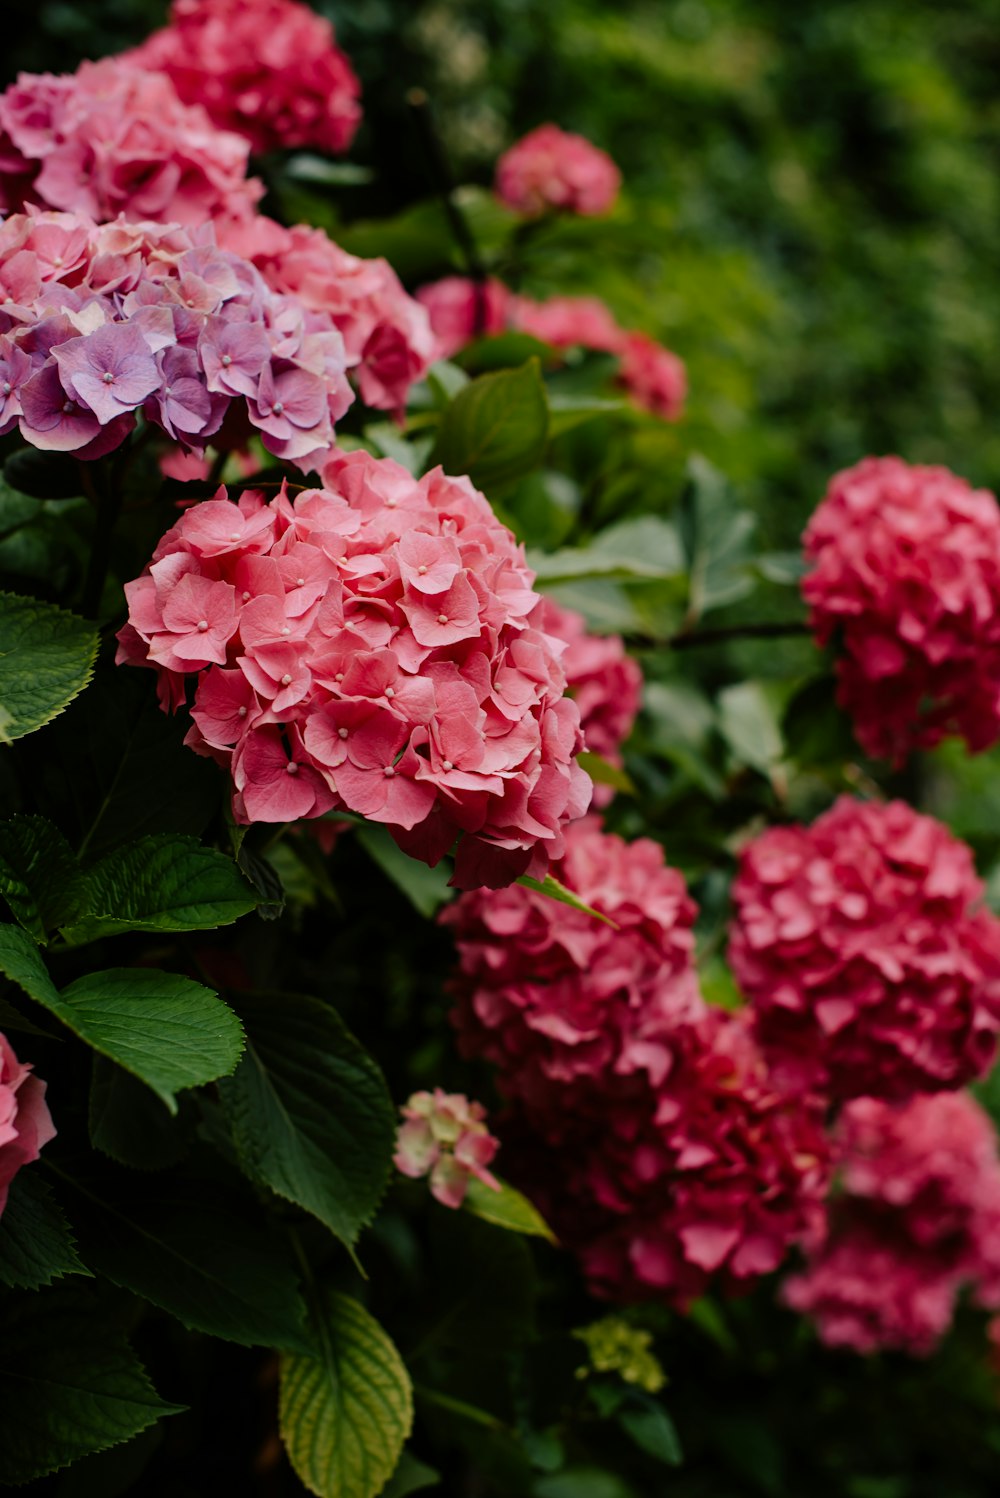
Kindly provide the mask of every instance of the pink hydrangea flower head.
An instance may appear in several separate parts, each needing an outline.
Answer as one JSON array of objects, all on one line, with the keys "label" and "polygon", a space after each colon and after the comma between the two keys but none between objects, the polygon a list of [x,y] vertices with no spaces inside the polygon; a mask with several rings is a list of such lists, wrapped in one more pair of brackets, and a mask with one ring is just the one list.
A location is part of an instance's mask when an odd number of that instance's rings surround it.
[{"label": "pink hydrangea flower head", "polygon": [[585,811],[592,786],[574,759],[582,744],[577,706],[567,697],[557,644],[544,630],[543,606],[519,546],[468,481],[433,471],[418,481],[397,464],[358,452],[338,455],[323,468],[325,487],[272,498],[249,492],[236,505],[224,496],[190,507],[162,540],[143,575],[126,586],[130,618],[119,635],[119,661],[157,668],[165,707],[185,701],[187,676],[196,677],[189,745],[232,769],[236,819],[282,821],[345,810],[385,824],[404,849],[433,864],[456,845],[456,884],[506,884],[527,869],[542,871],[562,853],[565,826]]},{"label": "pink hydrangea flower head", "polygon": [[422,1091],[413,1094],[401,1108],[404,1121],[398,1131],[394,1163],[401,1173],[414,1179],[429,1175],[431,1194],[444,1205],[454,1209],[461,1206],[471,1180],[476,1179],[496,1191],[501,1185],[488,1169],[500,1144],[488,1131],[485,1108],[461,1094],[448,1094],[437,1087],[433,1093]]},{"label": "pink hydrangea flower head", "polygon": [[1000,1162],[996,1133],[990,1118],[970,1096],[960,1093],[919,1096],[896,1106],[873,1098],[858,1098],[843,1108],[833,1137],[841,1188],[833,1204],[828,1233],[813,1244],[805,1270],[789,1279],[783,1291],[788,1305],[814,1318],[822,1341],[864,1353],[892,1347],[920,1356],[930,1353],[950,1326],[960,1289],[970,1286],[978,1303],[993,1308],[1000,1302]]},{"label": "pink hydrangea flower head", "polygon": [[467,277],[450,276],[420,288],[416,293],[416,300],[426,309],[435,341],[434,354],[435,359],[449,359],[477,336],[494,336],[504,331],[509,325],[509,312],[514,300],[513,295],[503,283],[491,277],[481,284]]},{"label": "pink hydrangea flower head", "polygon": [[950,733],[963,737],[972,751],[981,751],[1000,739],[1000,508],[991,492],[976,489],[943,467],[912,466],[897,457],[869,457],[833,478],[804,535],[805,556],[814,566],[801,585],[819,645],[836,644],[839,702],[850,715],[858,741],[866,753],[901,764],[913,749],[932,747]]},{"label": "pink hydrangea flower head", "polygon": [[6,1036],[0,1035],[0,1214],[5,1208],[11,1183],[21,1167],[35,1161],[44,1145],[52,1139],[56,1132],[45,1100],[46,1084],[33,1075],[30,1064],[19,1062]]},{"label": "pink hydrangea flower head", "polygon": [[122,213],[134,220],[173,221],[193,225],[218,217],[244,218],[252,214],[264,187],[247,176],[249,146],[239,135],[216,128],[198,103],[182,103],[168,77],[144,70],[126,59],[112,58],[96,63],[85,62],[71,78],[21,74],[0,98],[0,204],[9,211],[37,203],[107,221]]},{"label": "pink hydrangea flower head", "polygon": [[553,211],[596,217],[608,212],[616,200],[621,184],[621,174],[610,156],[579,135],[564,131],[554,124],[544,124],[525,136],[501,156],[497,166],[495,187],[498,198],[515,212],[532,218]]},{"label": "pink hydrangea flower head", "polygon": [[666,421],[676,421],[681,416],[687,392],[686,368],[680,358],[644,333],[631,331],[620,340],[621,363],[617,379],[631,399],[641,408]]},{"label": "pink hydrangea flower head", "polygon": [[620,353],[628,337],[618,325],[611,311],[600,299],[590,296],[555,296],[540,302],[521,295],[512,301],[508,317],[513,327],[559,349],[579,347],[601,352]]},{"label": "pink hydrangea flower head", "polygon": [[169,76],[182,101],[202,106],[216,126],[245,136],[255,152],[304,147],[337,153],[347,150],[360,120],[360,85],[344,53],[337,47],[330,22],[296,0],[173,0],[169,24],[128,55],[131,63]]},{"label": "pink hydrangea flower head", "polygon": [[941,824],[899,802],[866,804],[845,796],[811,826],[773,827],[745,847],[733,892],[735,911],[729,953],[734,974],[754,1007],[760,1039],[789,1080],[807,1080],[841,1098],[866,1095],[903,1099],[913,1093],[953,1089],[984,1073],[993,1058],[1000,1019],[1000,921],[981,906],[983,888],[974,871],[971,851]]}]

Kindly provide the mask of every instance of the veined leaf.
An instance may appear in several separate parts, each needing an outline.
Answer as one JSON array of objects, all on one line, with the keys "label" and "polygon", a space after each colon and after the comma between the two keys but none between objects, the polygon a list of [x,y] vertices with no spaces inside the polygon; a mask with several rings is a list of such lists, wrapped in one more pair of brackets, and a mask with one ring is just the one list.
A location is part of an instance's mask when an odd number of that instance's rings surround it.
[{"label": "veined leaf", "polygon": [[99,640],[92,624],[52,604],[8,593],[0,593],[0,741],[9,742],[35,731],[63,711],[90,680]]},{"label": "veined leaf", "polygon": [[89,1275],[76,1250],[74,1237],[48,1185],[37,1169],[21,1170],[11,1185],[7,1203],[0,1218],[0,1282],[10,1287],[37,1290],[66,1275]]},{"label": "veined leaf", "polygon": [[53,824],[39,816],[16,816],[0,824],[0,890],[16,920],[40,943],[45,943],[49,931],[77,915],[81,902],[83,881],[75,855],[68,842]]},{"label": "veined leaf", "polygon": [[538,359],[532,358],[520,367],[481,375],[467,384],[444,411],[430,464],[440,463],[448,474],[468,474],[475,485],[488,493],[541,465],[548,438],[548,407]]}]

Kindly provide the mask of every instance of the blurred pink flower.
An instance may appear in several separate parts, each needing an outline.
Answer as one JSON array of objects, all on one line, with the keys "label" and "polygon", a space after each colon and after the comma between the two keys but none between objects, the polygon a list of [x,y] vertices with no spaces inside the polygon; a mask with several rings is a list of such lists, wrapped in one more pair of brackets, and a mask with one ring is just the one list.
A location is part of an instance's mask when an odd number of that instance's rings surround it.
[{"label": "blurred pink flower", "polygon": [[500,1184],[488,1169],[499,1147],[499,1141],[488,1132],[484,1107],[462,1094],[447,1094],[437,1087],[432,1094],[425,1091],[414,1093],[400,1109],[405,1122],[399,1127],[394,1162],[400,1173],[415,1179],[429,1174],[431,1192],[438,1201],[450,1208],[460,1208],[471,1180],[475,1178],[492,1189],[499,1190]]},{"label": "blurred pink flower", "polygon": [[552,210],[590,216],[603,215],[613,206],[621,186],[621,174],[610,156],[581,136],[564,131],[554,124],[544,124],[525,136],[501,156],[497,165],[495,187],[499,200],[519,214],[534,217]]}]

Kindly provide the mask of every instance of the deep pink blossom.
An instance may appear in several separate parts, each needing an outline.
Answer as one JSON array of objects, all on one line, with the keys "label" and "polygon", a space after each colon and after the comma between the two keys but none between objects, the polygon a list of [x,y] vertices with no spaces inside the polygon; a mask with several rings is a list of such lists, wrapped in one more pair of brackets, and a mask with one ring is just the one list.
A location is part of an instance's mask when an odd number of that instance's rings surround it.
[{"label": "deep pink blossom", "polygon": [[425,1091],[414,1093],[401,1108],[404,1121],[399,1127],[394,1162],[400,1172],[413,1179],[429,1175],[431,1192],[438,1201],[451,1208],[460,1208],[472,1178],[495,1190],[500,1190],[500,1184],[488,1169],[499,1147],[499,1142],[487,1129],[485,1108],[461,1094],[447,1094],[437,1087],[432,1094]]},{"label": "deep pink blossom", "polygon": [[835,476],[804,534],[805,552],[814,567],[802,584],[818,643],[836,644],[839,702],[851,716],[859,743],[867,753],[901,763],[914,748],[930,748],[950,733],[962,736],[973,751],[983,750],[1000,739],[1000,508],[991,492],[975,489],[945,468],[912,466],[895,457],[869,458]]},{"label": "deep pink blossom", "polygon": [[564,827],[587,808],[591,782],[574,761],[581,744],[578,710],[564,695],[565,678],[521,549],[467,480],[447,478],[438,468],[418,481],[397,464],[357,452],[337,455],[324,470],[325,488],[270,500],[250,491],[235,505],[223,496],[189,508],[162,540],[144,574],[126,586],[130,620],[120,633],[119,660],[158,669],[163,705],[176,708],[186,699],[186,676],[197,676],[188,744],[232,769],[236,819],[284,821],[343,809],[386,824],[405,850],[434,863],[457,843],[455,882],[505,884],[530,867],[540,873],[562,852]]},{"label": "deep pink blossom", "polygon": [[494,336],[504,331],[509,324],[509,313],[514,300],[513,295],[503,283],[492,277],[480,283],[466,277],[451,276],[426,285],[417,290],[416,298],[427,311],[435,340],[435,358],[449,359],[477,336]]},{"label": "deep pink blossom", "polygon": [[933,818],[917,814],[903,802],[863,803],[843,797],[811,826],[772,827],[744,849],[733,893],[736,909],[729,950],[734,974],[754,1006],[760,1038],[790,1078],[806,1078],[841,1098],[862,1095],[903,1098],[913,1093],[956,1088],[984,1072],[993,1058],[1000,1019],[1000,921],[982,907],[983,886],[976,876],[970,849]]},{"label": "deep pink blossom", "polygon": [[530,132],[502,155],[497,165],[495,188],[501,201],[516,212],[533,218],[551,210],[591,216],[604,214],[613,206],[621,184],[621,175],[611,157],[580,135],[565,132],[554,124],[545,124]]},{"label": "deep pink blossom", "polygon": [[0,1214],[6,1206],[11,1183],[19,1170],[37,1159],[43,1146],[53,1138],[56,1132],[45,1100],[46,1084],[33,1075],[31,1065],[19,1061],[5,1036],[0,1035]]},{"label": "deep pink blossom", "polygon": [[336,46],[330,22],[296,0],[173,0],[169,24],[128,55],[133,64],[167,74],[184,102],[203,107],[215,125],[245,136],[257,153],[277,148],[309,147],[338,153],[348,149],[360,119],[359,83],[344,53]]},{"label": "deep pink blossom", "polygon": [[628,332],[620,342],[621,363],[617,379],[635,403],[663,420],[676,421],[682,413],[687,391],[685,366],[679,357],[642,332]]},{"label": "deep pink blossom", "polygon": [[122,213],[135,220],[177,221],[193,225],[220,216],[244,217],[251,214],[264,189],[258,181],[247,178],[248,145],[239,135],[218,129],[198,103],[182,103],[168,77],[142,69],[126,59],[112,58],[96,63],[84,62],[71,78],[21,74],[0,98],[0,204],[9,211],[35,204],[80,213],[104,222]]}]

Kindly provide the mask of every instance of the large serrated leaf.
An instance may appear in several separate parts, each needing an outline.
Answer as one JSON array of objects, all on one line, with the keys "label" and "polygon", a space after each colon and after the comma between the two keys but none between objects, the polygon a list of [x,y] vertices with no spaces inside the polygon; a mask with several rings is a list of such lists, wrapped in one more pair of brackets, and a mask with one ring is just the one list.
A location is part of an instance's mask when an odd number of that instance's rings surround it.
[{"label": "large serrated leaf", "polygon": [[411,1382],[398,1352],[382,1328],[356,1300],[335,1293],[314,1311],[314,1348],[309,1355],[290,1354],[281,1359],[279,1420],[281,1432],[292,1466],[303,1483],[318,1498],[375,1498],[392,1475],[413,1421]]},{"label": "large serrated leaf", "polygon": [[37,730],[65,709],[90,680],[99,639],[93,626],[80,618],[49,603],[9,593],[0,593],[0,741],[9,742]]},{"label": "large serrated leaf", "polygon": [[57,1289],[7,1297],[0,1306],[0,1484],[20,1484],[66,1466],[86,1455],[120,1444],[181,1407],[162,1402],[120,1329],[110,1322],[101,1304]]},{"label": "large serrated leaf", "polygon": [[16,920],[39,942],[45,943],[49,931],[78,914],[83,894],[83,880],[75,855],[68,842],[52,823],[40,816],[16,816],[0,824],[0,890]]},{"label": "large serrated leaf", "polygon": [[388,1181],[395,1136],[395,1113],[383,1078],[374,1060],[348,1031],[334,1011],[315,998],[270,992],[232,997],[247,1030],[247,1053],[233,1076],[220,1082],[219,1091],[241,1161],[250,1177],[314,1215],[348,1246],[353,1244],[362,1228],[371,1220]]},{"label": "large serrated leaf", "polygon": [[76,1250],[74,1237],[48,1185],[37,1169],[21,1170],[11,1185],[7,1203],[0,1218],[0,1281],[9,1287],[36,1290],[65,1275],[88,1274]]},{"label": "large serrated leaf", "polygon": [[242,1052],[243,1033],[237,1017],[213,992],[185,976],[146,968],[112,969],[86,974],[59,994],[30,935],[15,926],[0,926],[0,970],[95,1050],[137,1076],[161,1098],[172,1112],[176,1111],[175,1092],[212,1081],[233,1071]]},{"label": "large serrated leaf", "polygon": [[467,383],[445,410],[430,463],[439,463],[449,474],[468,474],[475,485],[488,493],[541,465],[547,444],[549,416],[544,384],[537,358],[532,358],[518,368],[485,374]]},{"label": "large serrated leaf", "polygon": [[193,837],[164,834],[144,838],[112,852],[87,871],[85,886],[85,915],[63,931],[67,940],[75,944],[124,931],[185,931],[211,929],[231,923],[254,908],[259,899],[234,862],[220,851],[203,846]]}]

